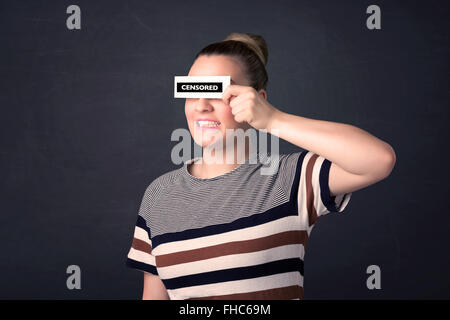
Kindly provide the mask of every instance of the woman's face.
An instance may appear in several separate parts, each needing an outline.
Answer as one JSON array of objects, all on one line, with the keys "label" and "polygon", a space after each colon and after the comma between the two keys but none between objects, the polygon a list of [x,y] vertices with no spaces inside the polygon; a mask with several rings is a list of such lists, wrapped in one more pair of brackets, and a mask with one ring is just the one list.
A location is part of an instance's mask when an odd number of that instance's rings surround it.
[{"label": "woman's face", "polygon": [[[221,99],[193,98],[186,98],[185,107],[185,113],[191,135],[196,143],[202,147],[207,146],[216,141],[218,136],[225,144],[226,129],[233,129],[242,128],[244,131],[251,127],[247,122],[240,123],[235,121],[230,107]],[[231,78],[231,84],[244,85],[248,86],[249,83],[243,71],[244,68],[240,61],[233,57],[222,55],[213,55],[209,56],[203,55],[198,57],[192,66],[189,72],[188,76],[225,76],[229,75]],[[220,122],[218,126],[214,128],[200,128],[196,122],[199,119],[207,119]]]}]

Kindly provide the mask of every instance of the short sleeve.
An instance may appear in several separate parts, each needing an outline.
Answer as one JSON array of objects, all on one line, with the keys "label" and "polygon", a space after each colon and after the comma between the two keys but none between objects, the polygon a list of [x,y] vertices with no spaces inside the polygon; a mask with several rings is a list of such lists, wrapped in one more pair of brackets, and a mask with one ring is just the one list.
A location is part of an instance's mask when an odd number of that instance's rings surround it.
[{"label": "short sleeve", "polygon": [[329,174],[331,166],[331,162],[327,159],[310,151],[305,151],[289,154],[285,160],[284,169],[288,174],[292,174],[290,193],[291,198],[295,205],[299,215],[306,224],[310,227],[316,222],[318,218],[332,212],[343,212],[350,200],[352,193],[349,193],[331,196],[329,186]]},{"label": "short sleeve", "polygon": [[131,246],[128,253],[126,261],[126,266],[137,269],[141,271],[155,275],[158,275],[157,269],[156,267],[155,258],[152,253],[152,247],[151,236],[150,231],[144,218],[139,214],[134,228],[134,232]]}]

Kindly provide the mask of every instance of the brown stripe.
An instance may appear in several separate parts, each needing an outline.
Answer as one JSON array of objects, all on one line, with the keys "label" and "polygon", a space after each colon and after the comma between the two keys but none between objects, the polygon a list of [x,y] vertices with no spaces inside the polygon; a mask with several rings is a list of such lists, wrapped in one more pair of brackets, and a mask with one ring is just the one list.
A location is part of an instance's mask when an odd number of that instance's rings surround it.
[{"label": "brown stripe", "polygon": [[222,244],[196,249],[189,250],[168,254],[156,256],[156,264],[161,267],[202,260],[227,255],[243,253],[255,252],[280,246],[292,244],[306,244],[308,237],[307,231],[303,230],[296,230],[294,231],[288,231],[268,236],[250,240],[238,241],[234,241]]},{"label": "brown stripe", "polygon": [[312,183],[312,176],[314,165],[318,156],[317,154],[313,154],[309,160],[307,165],[306,172],[306,181],[305,179],[306,187],[307,210],[308,214],[309,224],[309,226],[313,225],[316,221],[318,217],[317,218],[317,213],[315,208],[314,205],[314,193]]},{"label": "brown stripe", "polygon": [[282,300],[303,299],[303,287],[296,285],[291,286],[266,290],[244,293],[205,297],[199,297],[187,299],[188,300],[251,300]]},{"label": "brown stripe", "polygon": [[132,247],[137,250],[142,251],[146,253],[151,254],[152,249],[150,245],[144,241],[136,238],[133,238]]}]

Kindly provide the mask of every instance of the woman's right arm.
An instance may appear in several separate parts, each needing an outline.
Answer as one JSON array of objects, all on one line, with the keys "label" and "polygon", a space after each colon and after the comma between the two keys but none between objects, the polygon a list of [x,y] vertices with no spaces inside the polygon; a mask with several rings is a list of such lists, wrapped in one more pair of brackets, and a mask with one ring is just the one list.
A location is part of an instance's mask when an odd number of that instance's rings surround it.
[{"label": "woman's right arm", "polygon": [[144,280],[143,293],[142,300],[168,300],[170,299],[168,295],[167,291],[163,283],[159,277],[150,273],[144,272]]}]

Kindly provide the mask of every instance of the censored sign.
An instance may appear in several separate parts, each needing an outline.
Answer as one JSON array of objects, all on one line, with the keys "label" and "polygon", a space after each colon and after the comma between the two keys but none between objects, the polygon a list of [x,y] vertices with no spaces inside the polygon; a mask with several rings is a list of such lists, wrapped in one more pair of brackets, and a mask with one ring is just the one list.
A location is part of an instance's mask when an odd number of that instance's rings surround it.
[{"label": "censored sign", "polygon": [[226,88],[230,83],[230,76],[175,76],[174,83],[174,98],[208,98],[221,99],[223,93]]}]

